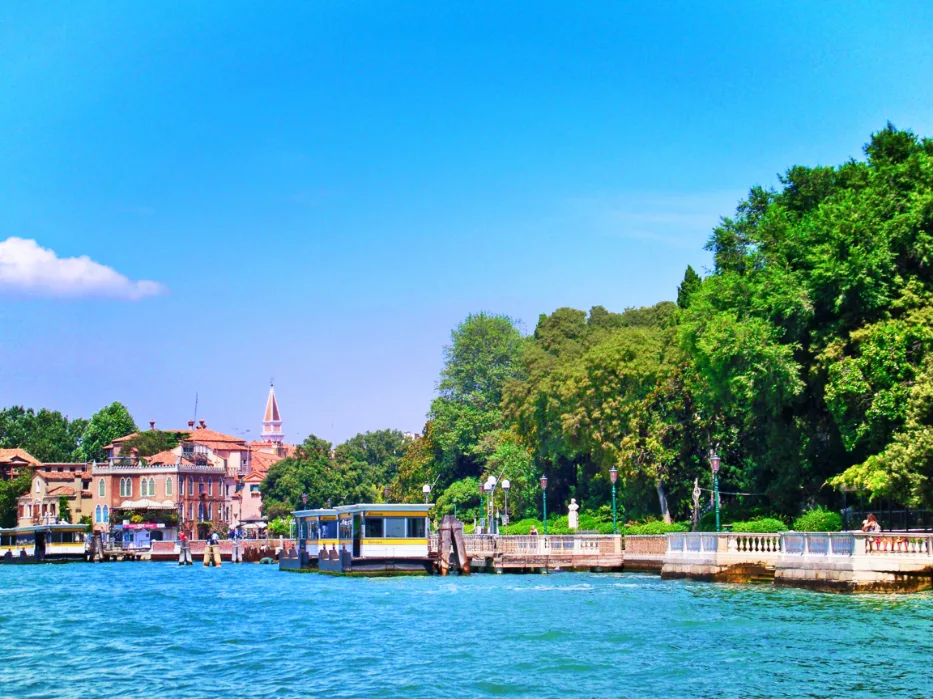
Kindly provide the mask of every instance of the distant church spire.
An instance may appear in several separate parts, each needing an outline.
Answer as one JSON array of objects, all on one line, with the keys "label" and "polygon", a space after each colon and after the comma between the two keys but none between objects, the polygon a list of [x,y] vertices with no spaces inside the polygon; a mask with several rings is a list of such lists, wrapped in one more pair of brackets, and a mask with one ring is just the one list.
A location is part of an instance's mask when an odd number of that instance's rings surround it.
[{"label": "distant church spire", "polygon": [[274,385],[270,385],[270,389],[267,400],[263,422],[262,437],[264,441],[280,444],[284,442],[284,435],[281,429],[282,422],[280,415],[274,390]]}]

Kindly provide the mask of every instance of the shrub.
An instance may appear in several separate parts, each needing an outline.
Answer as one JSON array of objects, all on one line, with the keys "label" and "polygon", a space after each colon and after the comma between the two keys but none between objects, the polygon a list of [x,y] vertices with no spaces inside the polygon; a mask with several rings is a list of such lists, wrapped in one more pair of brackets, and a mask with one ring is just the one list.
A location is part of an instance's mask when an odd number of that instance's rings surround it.
[{"label": "shrub", "polygon": [[796,519],[793,524],[793,530],[803,532],[839,532],[842,528],[842,519],[841,514],[818,507],[805,513]]},{"label": "shrub", "polygon": [[682,523],[674,523],[668,524],[662,521],[651,521],[640,524],[634,524],[626,525],[623,529],[624,535],[659,535],[674,532],[684,532],[689,531],[689,525]]},{"label": "shrub", "polygon": [[732,524],[731,531],[739,533],[775,533],[787,531],[787,527],[784,522],[778,519],[769,517],[764,517],[742,522],[736,522]]}]

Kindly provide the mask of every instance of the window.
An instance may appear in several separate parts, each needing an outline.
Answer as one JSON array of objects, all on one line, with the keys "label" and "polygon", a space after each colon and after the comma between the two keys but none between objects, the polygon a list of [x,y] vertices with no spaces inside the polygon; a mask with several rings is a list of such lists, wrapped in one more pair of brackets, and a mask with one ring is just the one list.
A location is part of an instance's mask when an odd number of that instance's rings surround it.
[{"label": "window", "polygon": [[167,477],[165,481],[165,494],[167,498],[173,496],[173,482],[171,477]]},{"label": "window", "polygon": [[321,539],[335,539],[337,536],[337,523],[335,520],[321,521]]},{"label": "window", "polygon": [[108,506],[104,505],[102,511],[102,518],[103,523],[109,523],[109,510]]},{"label": "window", "polygon": [[204,507],[203,503],[199,503],[198,508],[198,513],[199,521],[204,521]]},{"label": "window", "polygon": [[95,509],[95,520],[94,518],[95,523],[101,523],[102,521],[102,517],[101,506],[97,505]]},{"label": "window", "polygon": [[426,536],[425,531],[425,525],[426,523],[424,518],[408,518],[408,538],[423,538]]},{"label": "window", "polygon": [[209,496],[213,496],[213,480],[208,479],[208,494]]},{"label": "window", "polygon": [[384,518],[366,517],[364,524],[364,538],[382,538],[384,530]]},{"label": "window", "polygon": [[35,481],[35,490],[37,493],[41,491],[41,483],[40,479],[37,478]]},{"label": "window", "polygon": [[149,481],[149,496],[154,498],[156,493],[155,488],[155,482],[154,478],[150,478]]},{"label": "window", "polygon": [[211,520],[213,519],[212,508],[212,503],[208,503],[207,506],[207,520]]},{"label": "window", "polygon": [[260,485],[258,484],[251,484],[250,487],[250,492],[253,493],[259,493],[260,491]]},{"label": "window", "polygon": [[190,521],[194,520],[194,509],[193,504],[189,503],[188,512],[188,520]]},{"label": "window", "polygon": [[385,532],[384,536],[387,538],[403,538],[406,536],[405,529],[405,518],[397,517],[393,517],[391,518],[386,518],[384,528]]},{"label": "window", "polygon": [[98,484],[98,492],[100,497],[104,497],[106,492],[105,480],[101,477]]},{"label": "window", "polygon": [[199,488],[199,494],[201,494],[205,493],[205,485],[203,481],[203,479],[199,479],[199,484],[198,482]]}]

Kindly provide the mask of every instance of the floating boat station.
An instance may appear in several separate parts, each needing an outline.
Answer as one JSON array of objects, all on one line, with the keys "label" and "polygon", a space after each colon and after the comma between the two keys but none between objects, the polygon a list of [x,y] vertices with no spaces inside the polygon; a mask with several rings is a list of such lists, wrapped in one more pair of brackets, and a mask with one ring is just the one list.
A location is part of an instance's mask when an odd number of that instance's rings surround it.
[{"label": "floating boat station", "polygon": [[86,536],[84,524],[53,523],[4,529],[0,529],[0,564],[29,564],[80,561],[86,560]]}]

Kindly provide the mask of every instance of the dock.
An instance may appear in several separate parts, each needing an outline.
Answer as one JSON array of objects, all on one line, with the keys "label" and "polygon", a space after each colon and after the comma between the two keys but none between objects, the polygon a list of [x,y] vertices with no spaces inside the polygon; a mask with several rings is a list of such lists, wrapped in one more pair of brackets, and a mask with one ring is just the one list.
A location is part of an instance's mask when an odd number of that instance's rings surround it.
[{"label": "dock", "polygon": [[[580,534],[576,535],[467,535],[463,537],[471,571],[497,573],[523,573],[557,571],[561,570],[603,572],[621,571],[623,567],[623,544],[621,535]],[[439,541],[435,535],[431,537],[431,553],[436,554]]]}]

